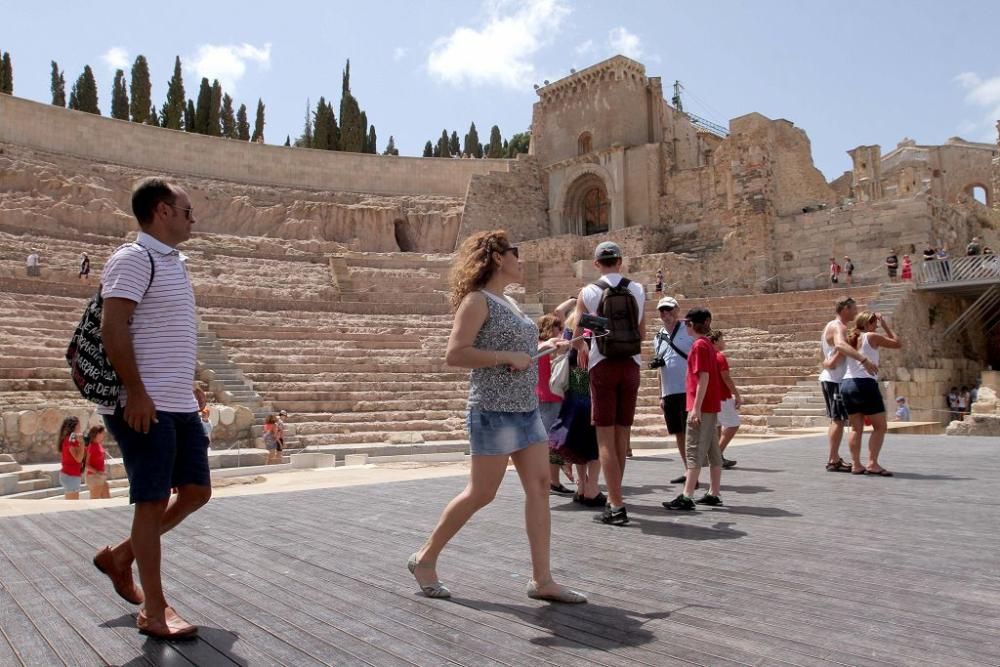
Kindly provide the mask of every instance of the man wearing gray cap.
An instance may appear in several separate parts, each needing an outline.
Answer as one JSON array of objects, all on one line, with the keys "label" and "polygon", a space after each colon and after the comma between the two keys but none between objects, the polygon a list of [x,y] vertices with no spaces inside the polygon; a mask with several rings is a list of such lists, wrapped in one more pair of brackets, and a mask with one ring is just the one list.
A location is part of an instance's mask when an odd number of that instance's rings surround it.
[{"label": "man wearing gray cap", "polygon": [[581,336],[583,327],[579,319],[586,314],[594,314],[609,319],[608,334],[594,337],[589,346],[583,341],[576,342],[579,364],[589,369],[593,422],[597,435],[601,465],[608,491],[608,504],[599,519],[604,523],[624,526],[628,520],[621,488],[640,381],[641,350],[643,338],[645,293],[641,283],[631,281],[621,275],[622,253],[618,244],[607,241],[599,244],[594,252],[594,262],[602,277],[581,290],[576,306],[577,322],[573,337]]},{"label": "man wearing gray cap", "polygon": [[685,469],[683,474],[670,481],[675,484],[684,484],[686,476],[685,436],[687,423],[686,394],[687,359],[694,341],[680,317],[678,302],[673,297],[665,296],[658,301],[657,308],[663,326],[654,338],[653,345],[654,358],[650,366],[659,370],[661,400],[660,404],[669,434],[674,435],[681,462]]}]

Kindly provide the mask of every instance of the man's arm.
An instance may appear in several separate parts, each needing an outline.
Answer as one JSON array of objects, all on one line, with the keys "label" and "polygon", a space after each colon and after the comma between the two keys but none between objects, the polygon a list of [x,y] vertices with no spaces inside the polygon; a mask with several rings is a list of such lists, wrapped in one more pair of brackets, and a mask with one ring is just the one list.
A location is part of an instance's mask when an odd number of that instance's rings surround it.
[{"label": "man's arm", "polygon": [[846,337],[846,327],[842,324],[839,321],[834,331],[834,345],[840,353],[855,360],[859,361],[866,370],[873,375],[878,373],[878,367],[870,361],[866,357],[847,342]]},{"label": "man's arm", "polygon": [[114,297],[104,300],[101,331],[102,342],[108,358],[127,392],[127,402],[124,412],[124,418],[129,427],[138,432],[148,433],[151,423],[156,423],[155,406],[148,394],[140,377],[135,358],[133,343],[129,329],[129,322],[138,304],[128,299]]}]

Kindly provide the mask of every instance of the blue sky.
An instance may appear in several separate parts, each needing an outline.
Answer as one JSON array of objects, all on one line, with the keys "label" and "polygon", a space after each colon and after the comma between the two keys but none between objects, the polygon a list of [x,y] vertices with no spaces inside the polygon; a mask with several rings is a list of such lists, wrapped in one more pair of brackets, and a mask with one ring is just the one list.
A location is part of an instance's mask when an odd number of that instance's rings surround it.
[{"label": "blue sky", "polygon": [[438,137],[443,127],[464,134],[473,120],[486,140],[490,126],[497,123],[506,137],[529,126],[535,94],[531,84],[557,78],[619,52],[645,63],[648,75],[663,77],[665,91],[678,78],[686,88],[685,109],[718,122],[753,111],[790,120],[809,133],[817,166],[831,179],[850,167],[846,149],[877,142],[887,152],[906,136],[923,143],[941,143],[953,135],[980,141],[995,141],[994,121],[1000,117],[1000,53],[995,32],[1000,24],[1000,3],[916,0],[802,2],[771,0],[709,2],[550,0],[315,2],[241,3],[202,1],[176,10],[113,0],[91,3],[54,0],[46,3],[0,0],[0,49],[12,53],[16,95],[48,102],[50,61],[55,59],[66,73],[67,89],[87,63],[97,74],[102,112],[108,114],[114,66],[129,68],[136,55],[145,54],[152,69],[155,103],[162,104],[175,55],[181,55],[188,95],[195,98],[201,76],[219,77],[227,91],[252,111],[259,96],[267,106],[265,135],[270,144],[302,132],[306,101],[323,95],[339,103],[341,70],[347,57],[351,59],[352,89],[378,133],[380,150],[392,133],[403,154],[419,154],[426,140]]}]

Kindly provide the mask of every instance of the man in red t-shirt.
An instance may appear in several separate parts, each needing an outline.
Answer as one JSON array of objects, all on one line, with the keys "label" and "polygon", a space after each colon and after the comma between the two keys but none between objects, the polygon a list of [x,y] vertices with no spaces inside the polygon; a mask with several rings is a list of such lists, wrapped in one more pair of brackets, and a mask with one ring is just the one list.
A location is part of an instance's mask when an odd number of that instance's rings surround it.
[{"label": "man in red t-shirt", "polygon": [[[722,460],[718,436],[718,417],[721,406],[722,382],[718,367],[717,352],[707,336],[711,331],[711,314],[706,308],[694,308],[687,313],[686,322],[689,333],[695,340],[688,357],[688,365],[686,381],[686,398],[688,414],[686,437],[687,475],[683,492],[672,501],[663,503],[664,507],[671,510],[693,510],[696,504],[715,506],[723,505],[718,493],[721,481]],[[707,462],[710,467],[710,490],[696,502],[691,498],[698,483],[700,471]]]}]

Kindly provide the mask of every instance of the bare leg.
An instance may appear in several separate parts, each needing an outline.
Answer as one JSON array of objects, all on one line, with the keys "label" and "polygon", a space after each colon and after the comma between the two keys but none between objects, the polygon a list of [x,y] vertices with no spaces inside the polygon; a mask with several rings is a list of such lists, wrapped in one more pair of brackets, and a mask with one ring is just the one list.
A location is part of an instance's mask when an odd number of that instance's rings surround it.
[{"label": "bare leg", "polygon": [[886,417],[886,413],[881,413],[870,416],[873,428],[869,440],[869,462],[867,467],[869,471],[878,472],[884,469],[879,463],[878,458],[882,448],[887,430]]},{"label": "bare leg", "polygon": [[160,541],[165,513],[168,508],[168,500],[136,503],[130,539],[130,548],[137,565],[138,573],[145,600],[143,606],[148,618],[163,619],[167,605],[162,587],[161,572],[161,546]]},{"label": "bare leg", "polygon": [[720,450],[724,452],[727,446],[732,440],[739,429],[739,425],[735,427],[725,427],[722,429],[720,441]]},{"label": "bare leg", "polygon": [[557,487],[561,484],[560,477],[560,466],[556,464],[549,463],[549,482],[551,486]]},{"label": "bare leg", "polygon": [[589,498],[594,498],[600,493],[599,484],[601,465],[599,459],[586,463],[587,483],[587,487],[584,492],[584,495]]},{"label": "bare leg", "polygon": [[684,495],[688,497],[692,497],[696,488],[701,469],[701,467],[688,467],[686,479],[684,486]]},{"label": "bare leg", "polygon": [[547,448],[545,443],[538,443],[515,453],[511,456],[525,492],[525,525],[531,553],[533,579],[543,590],[550,586],[556,586],[552,581],[550,565],[550,555],[551,523],[545,467],[547,460]]},{"label": "bare leg", "polygon": [[[159,516],[156,520],[159,527],[159,536],[169,531],[180,523],[188,516],[208,502],[211,497],[211,487],[189,485],[185,485],[178,488],[178,493],[167,500],[162,501],[165,510],[161,509]],[[112,552],[116,566],[122,568],[131,566],[132,561],[136,559],[133,546],[133,537],[129,537],[113,548]],[[132,532],[134,536],[136,524],[139,520],[137,512],[133,518],[133,527]],[[136,503],[136,511],[140,506],[151,503]],[[159,505],[159,502],[151,504]]]},{"label": "bare leg", "polygon": [[710,466],[710,485],[709,494],[719,497],[720,491],[722,468],[721,466]]},{"label": "bare leg", "polygon": [[421,586],[430,585],[437,581],[436,564],[439,555],[447,544],[478,510],[490,503],[493,499],[506,471],[509,458],[506,454],[492,456],[476,455],[472,456],[470,479],[465,489],[461,492],[447,505],[427,541],[418,552],[418,562],[421,567],[415,571],[417,580]]},{"label": "bare leg", "polygon": [[609,502],[616,507],[624,506],[624,502],[621,489],[622,473],[622,467],[619,459],[615,434],[616,426],[596,426],[600,463],[608,490]]},{"label": "bare leg", "polygon": [[844,428],[844,422],[837,420],[831,422],[828,430],[829,448],[828,463],[835,463],[842,459],[839,454]]},{"label": "bare leg", "polygon": [[861,463],[860,458],[861,447],[864,424],[864,415],[858,413],[849,415],[851,429],[851,433],[849,439],[849,448],[852,460],[852,472],[857,472],[865,468]]},{"label": "bare leg", "polygon": [[627,426],[615,425],[615,444],[621,470],[622,480],[623,480],[627,457],[631,450],[630,444],[631,426]]},{"label": "bare leg", "polygon": [[67,492],[63,494],[65,500],[79,500],[80,492]]},{"label": "bare leg", "polygon": [[679,433],[675,434],[676,444],[682,465],[686,470],[686,431],[682,429]]}]

